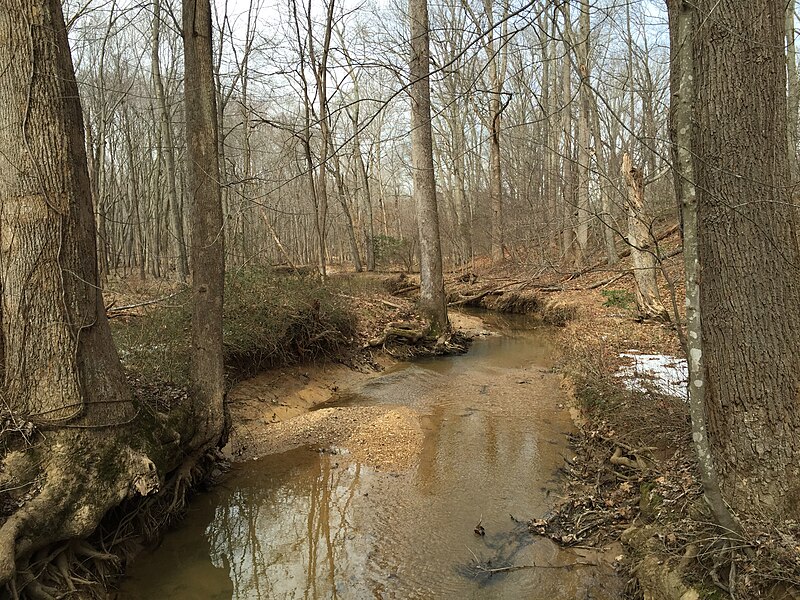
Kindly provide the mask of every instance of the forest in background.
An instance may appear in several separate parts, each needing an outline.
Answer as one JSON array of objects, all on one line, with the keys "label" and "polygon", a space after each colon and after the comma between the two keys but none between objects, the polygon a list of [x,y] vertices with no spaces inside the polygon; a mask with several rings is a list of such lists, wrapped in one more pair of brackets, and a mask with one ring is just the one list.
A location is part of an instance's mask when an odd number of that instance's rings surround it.
[{"label": "forest in background", "polygon": [[[619,3],[473,2],[458,0],[431,5],[431,78],[434,148],[444,256],[448,267],[467,265],[479,257],[504,258],[535,266],[580,264],[600,250],[614,263],[628,233],[629,202],[622,167],[626,152],[643,176],[645,210],[636,209],[646,232],[678,218],[669,168],[669,48],[665,5],[654,2]],[[414,269],[419,251],[411,188],[406,7],[396,3],[218,2],[213,17],[217,113],[228,265],[343,265],[357,270],[392,264]],[[186,279],[187,215],[181,45],[175,7],[164,1],[131,5],[115,2],[66,3],[67,17],[83,106],[103,273]]]}]

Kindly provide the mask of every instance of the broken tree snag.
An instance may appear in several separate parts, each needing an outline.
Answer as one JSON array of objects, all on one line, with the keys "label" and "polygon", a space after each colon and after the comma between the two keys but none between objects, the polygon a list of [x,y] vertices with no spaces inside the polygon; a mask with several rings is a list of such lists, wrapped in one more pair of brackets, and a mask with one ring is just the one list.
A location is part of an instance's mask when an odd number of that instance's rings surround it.
[{"label": "broken tree snag", "polygon": [[669,315],[660,298],[656,276],[656,270],[658,263],[652,244],[650,230],[644,208],[644,184],[641,170],[634,166],[628,153],[624,153],[622,160],[622,173],[625,178],[627,190],[628,222],[628,240],[634,265],[633,271],[636,283],[636,303],[642,318],[669,321]]}]

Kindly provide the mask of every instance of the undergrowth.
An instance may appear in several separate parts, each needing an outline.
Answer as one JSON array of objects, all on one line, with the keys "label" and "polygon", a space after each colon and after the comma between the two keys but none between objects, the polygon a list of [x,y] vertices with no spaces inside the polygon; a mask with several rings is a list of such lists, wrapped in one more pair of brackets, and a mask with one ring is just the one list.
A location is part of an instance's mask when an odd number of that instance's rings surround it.
[{"label": "undergrowth", "polygon": [[615,289],[607,289],[600,292],[602,296],[606,299],[602,306],[607,307],[616,307],[624,309],[629,309],[635,306],[635,296],[630,291]]},{"label": "undergrowth", "polygon": [[[313,276],[275,274],[266,269],[250,268],[235,271],[226,275],[226,284],[223,328],[226,373],[229,384],[269,367],[307,360],[340,356],[351,344],[356,333],[356,317],[335,283],[324,286]],[[191,332],[191,292],[187,289],[170,298],[166,303],[153,305],[139,314],[112,319],[112,330],[123,364],[129,372],[141,379],[184,387],[188,380]]]}]

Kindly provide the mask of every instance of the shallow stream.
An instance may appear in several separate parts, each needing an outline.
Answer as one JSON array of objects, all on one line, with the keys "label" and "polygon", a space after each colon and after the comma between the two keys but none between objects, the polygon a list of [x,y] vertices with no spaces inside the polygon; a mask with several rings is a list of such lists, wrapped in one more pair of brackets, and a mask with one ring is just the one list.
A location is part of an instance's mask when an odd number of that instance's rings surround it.
[{"label": "shallow stream", "polygon": [[[549,372],[552,360],[552,331],[528,329],[529,323],[519,318],[492,323],[503,335],[477,339],[467,355],[402,364],[367,382],[339,394],[332,402],[339,406],[380,404],[408,406],[421,414],[425,440],[417,466],[401,473],[383,472],[351,460],[345,451],[304,448],[237,465],[217,489],[193,500],[188,518],[153,551],[136,559],[118,597],[126,599],[218,600],[419,598],[608,599],[619,597],[620,583],[608,564],[610,554],[561,550],[550,541],[528,534],[524,521],[546,515],[559,491],[558,468],[571,456],[565,435],[573,428],[558,377]],[[486,535],[474,533],[479,523]]]}]

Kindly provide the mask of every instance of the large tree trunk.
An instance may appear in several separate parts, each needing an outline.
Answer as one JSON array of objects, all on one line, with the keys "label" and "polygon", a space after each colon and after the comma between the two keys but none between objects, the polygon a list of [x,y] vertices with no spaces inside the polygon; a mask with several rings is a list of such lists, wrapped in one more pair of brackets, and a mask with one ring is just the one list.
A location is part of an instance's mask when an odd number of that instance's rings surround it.
[{"label": "large tree trunk", "polygon": [[792,183],[796,183],[799,175],[797,151],[800,140],[800,72],[798,72],[795,36],[795,21],[796,11],[795,0],[791,0],[786,3],[785,24],[786,45],[787,49],[788,101],[788,147],[790,166],[790,173]]},{"label": "large tree trunk", "polygon": [[410,76],[412,155],[412,170],[420,240],[421,268],[420,313],[429,321],[431,333],[437,336],[450,330],[445,300],[434,165],[433,158],[429,71],[430,56],[429,43],[429,24],[427,0],[409,0],[411,38]]},{"label": "large tree trunk", "polygon": [[[137,492],[148,493],[159,486],[154,463],[144,454],[150,447],[145,439],[155,431],[139,431],[138,409],[127,384],[112,340],[98,284],[96,238],[81,111],[60,1],[14,0],[0,4],[0,114],[0,264],[2,296],[2,330],[5,343],[3,395],[4,409],[15,422],[31,424],[35,446],[4,454],[0,487],[8,493],[17,493],[18,508],[0,528],[0,584],[5,584],[23,570],[34,551],[58,540],[87,535],[109,509]],[[46,591],[40,582],[32,581],[29,593]]]},{"label": "large tree trunk", "polygon": [[688,359],[689,375],[688,398],[693,442],[697,456],[704,496],[716,521],[728,536],[741,533],[741,529],[722,496],[708,432],[708,422],[705,397],[706,393],[700,294],[700,269],[698,253],[697,189],[692,148],[692,123],[694,108],[694,63],[692,39],[696,15],[693,7],[681,0],[668,0],[670,36],[670,60],[671,66],[670,89],[671,94],[670,119],[676,185],[675,190],[681,210],[681,224],[685,223],[684,258],[686,281],[686,320],[685,351]]},{"label": "large tree trunk", "polygon": [[224,243],[222,203],[218,154],[218,128],[215,86],[212,58],[211,13],[209,0],[183,0],[183,32],[184,42],[186,133],[188,149],[188,190],[192,203],[192,287],[193,295],[191,368],[190,373],[195,430],[193,446],[201,448],[217,444],[224,429],[224,393],[223,338],[222,326],[224,281]]},{"label": "large tree trunk", "polygon": [[800,288],[796,271],[800,260],[791,204],[787,131],[786,60],[784,40],[785,4],[782,0],[755,0],[745,5],[731,0],[700,0],[694,34],[694,105],[691,147],[697,191],[697,243],[700,274],[698,281],[702,320],[702,358],[705,363],[705,400],[709,419],[708,430],[715,463],[719,471],[723,494],[734,510],[771,519],[775,522],[800,517],[800,413],[797,403],[800,392],[800,329]]}]

